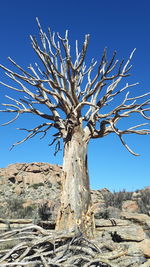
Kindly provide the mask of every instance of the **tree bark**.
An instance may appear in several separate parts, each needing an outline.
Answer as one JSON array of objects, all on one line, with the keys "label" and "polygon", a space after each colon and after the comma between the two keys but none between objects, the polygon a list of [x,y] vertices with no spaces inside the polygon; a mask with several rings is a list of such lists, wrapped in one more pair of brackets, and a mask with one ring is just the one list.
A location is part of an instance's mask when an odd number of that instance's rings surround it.
[{"label": "tree bark", "polygon": [[81,231],[84,235],[88,237],[92,237],[94,233],[94,214],[93,216],[91,197],[90,191],[88,170],[87,161],[87,148],[88,142],[84,140],[84,134],[83,130],[81,126],[76,126],[73,130],[70,135],[68,135],[64,142],[64,159],[63,166],[62,185],[61,206],[58,215],[56,225],[56,229],[62,231],[60,230],[74,231],[76,232]]}]

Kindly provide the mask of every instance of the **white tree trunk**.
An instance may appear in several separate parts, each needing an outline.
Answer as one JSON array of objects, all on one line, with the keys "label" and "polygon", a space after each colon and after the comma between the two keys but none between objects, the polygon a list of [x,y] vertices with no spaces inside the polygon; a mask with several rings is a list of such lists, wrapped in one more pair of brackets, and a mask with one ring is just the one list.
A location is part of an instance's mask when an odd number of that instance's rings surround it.
[{"label": "white tree trunk", "polygon": [[56,228],[58,230],[65,230],[76,231],[80,230],[83,234],[89,237],[93,237],[94,227],[94,218],[91,206],[92,206],[91,199],[88,171],[87,162],[87,143],[84,139],[84,135],[83,130],[80,126],[76,126],[73,131],[70,137],[65,140],[64,149],[64,159],[63,168],[64,174],[62,177],[62,186],[61,205],[57,219]]}]

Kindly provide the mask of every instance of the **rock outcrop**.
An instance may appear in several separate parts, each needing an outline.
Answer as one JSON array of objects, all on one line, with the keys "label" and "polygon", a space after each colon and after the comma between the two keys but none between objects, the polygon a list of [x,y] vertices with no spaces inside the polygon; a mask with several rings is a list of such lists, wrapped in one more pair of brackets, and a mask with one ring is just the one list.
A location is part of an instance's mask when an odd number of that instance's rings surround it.
[{"label": "rock outcrop", "polygon": [[21,184],[25,189],[26,185],[31,185],[41,183],[51,182],[53,184],[59,183],[60,185],[60,177],[62,169],[62,167],[57,165],[52,165],[48,163],[18,163],[16,164],[12,164],[10,165],[6,168],[1,168],[0,171],[0,184],[2,185],[10,183],[18,185],[19,184]]},{"label": "rock outcrop", "polygon": [[57,165],[52,165],[48,163],[19,163],[10,165],[6,168],[0,168],[0,201],[1,217],[16,218],[27,218],[34,217],[36,221],[38,214],[38,208],[46,203],[48,207],[53,207],[53,216],[55,216],[55,210],[57,211],[59,205],[60,199],[61,175],[62,171],[62,167]]}]

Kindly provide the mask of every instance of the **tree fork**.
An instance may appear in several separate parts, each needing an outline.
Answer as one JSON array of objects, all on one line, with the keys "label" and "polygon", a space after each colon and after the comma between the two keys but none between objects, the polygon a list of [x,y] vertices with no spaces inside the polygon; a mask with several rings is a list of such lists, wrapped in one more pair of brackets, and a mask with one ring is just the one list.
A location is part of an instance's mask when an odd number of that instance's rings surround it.
[{"label": "tree fork", "polygon": [[91,238],[94,234],[94,230],[95,226],[94,221],[94,215],[92,209],[92,204],[90,191],[88,170],[87,161],[87,150],[88,142],[84,140],[84,132],[81,126],[75,126],[72,132],[64,141],[64,159],[63,166],[62,185],[61,204],[57,219],[56,226],[56,230],[66,230],[78,232],[78,231],[82,232],[86,236]]}]

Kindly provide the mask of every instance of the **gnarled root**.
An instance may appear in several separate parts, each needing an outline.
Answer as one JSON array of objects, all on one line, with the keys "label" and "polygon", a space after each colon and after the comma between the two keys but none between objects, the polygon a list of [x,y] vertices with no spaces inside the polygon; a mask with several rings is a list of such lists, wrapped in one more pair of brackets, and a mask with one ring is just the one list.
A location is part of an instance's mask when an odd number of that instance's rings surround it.
[{"label": "gnarled root", "polygon": [[30,266],[42,266],[46,267],[51,266],[57,267],[62,266],[66,267],[75,266],[80,266],[84,267],[97,266],[113,267],[111,260],[126,254],[125,251],[114,251],[108,252],[103,253],[100,247],[102,248],[102,243],[101,246],[96,245],[93,241],[90,241],[83,236],[82,233],[77,234],[71,233],[68,234],[64,232],[59,233],[53,230],[46,230],[39,226],[34,225],[20,229],[14,230],[0,234],[0,266]]}]

